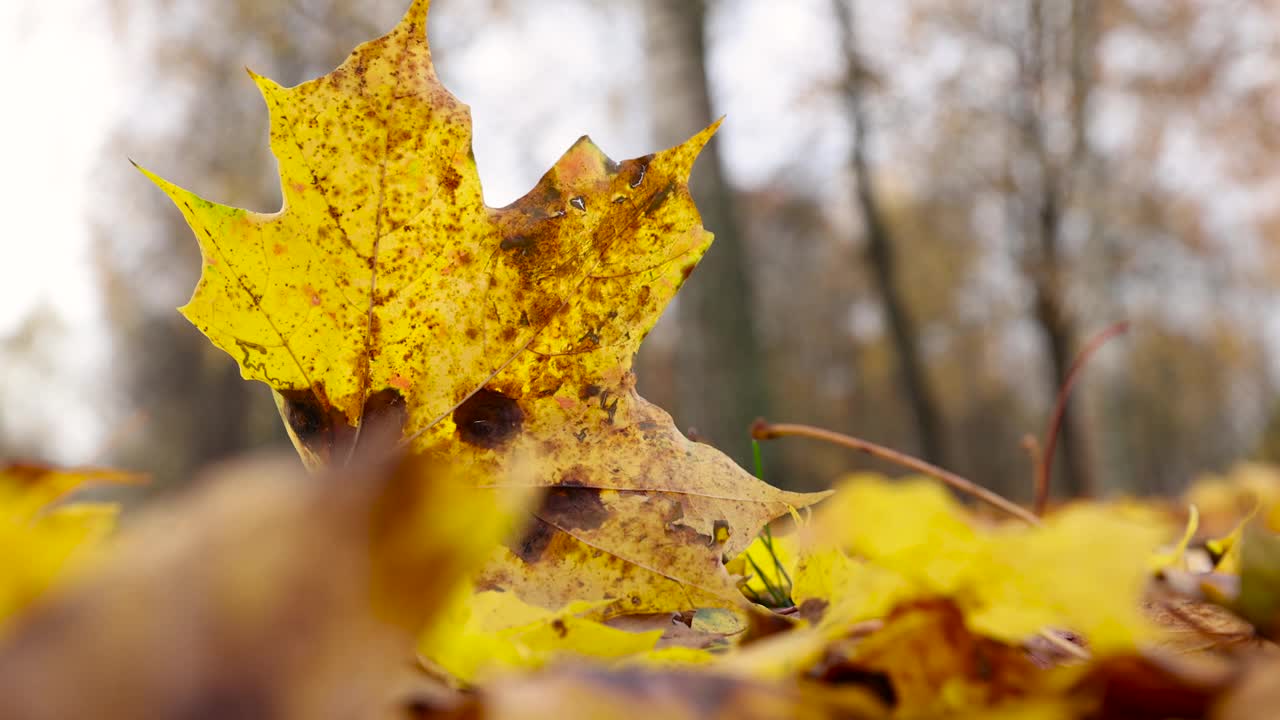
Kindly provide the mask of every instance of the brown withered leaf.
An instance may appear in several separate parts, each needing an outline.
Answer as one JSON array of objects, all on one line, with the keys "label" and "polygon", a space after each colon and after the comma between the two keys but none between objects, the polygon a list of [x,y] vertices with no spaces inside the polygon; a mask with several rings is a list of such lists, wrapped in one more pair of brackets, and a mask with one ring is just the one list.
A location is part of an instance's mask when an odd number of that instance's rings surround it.
[{"label": "brown withered leaf", "polygon": [[711,242],[687,188],[689,172],[715,125],[674,148],[617,164],[585,137],[571,147],[527,195],[504,209],[485,207],[471,147],[470,110],[443,87],[435,74],[425,33],[428,1],[417,0],[391,33],[357,48],[342,66],[322,77],[289,89],[255,76],[272,115],[271,146],[279,162],[285,204],[278,213],[264,214],[218,205],[150,174],[177,205],[196,234],[204,260],[200,283],[182,312],[218,346],[236,358],[244,376],[272,386],[297,449],[311,466],[344,462],[357,445],[368,446],[367,426],[374,420],[398,422],[400,442],[468,468],[481,485],[501,482],[514,456],[534,458],[533,485],[551,489],[530,534],[497,559],[480,586],[509,588],[553,609],[573,600],[617,600],[615,612],[658,612],[740,602],[720,560],[739,554],[768,520],[822,497],[781,492],[755,479],[713,448],[686,440],[667,414],[637,396],[631,365],[640,343]]},{"label": "brown withered leaf", "polygon": [[1220,605],[1174,592],[1169,589],[1158,586],[1148,593],[1144,606],[1146,615],[1164,629],[1156,643],[1161,647],[1172,652],[1183,653],[1222,652],[1233,653],[1260,640],[1251,624]]},{"label": "brown withered leaf", "polygon": [[775,683],[698,670],[670,671],[566,669],[556,672],[513,678],[491,684],[477,695],[473,705],[455,717],[482,717],[493,720],[563,720],[570,717],[585,720],[650,720],[656,717],[665,720],[771,720],[778,718],[823,720],[834,717],[855,720],[886,717],[886,709],[875,697],[858,688],[832,688],[809,682]]},{"label": "brown withered leaf", "polygon": [[874,692],[904,717],[935,717],[949,712],[972,711],[1037,694],[1043,690],[1047,676],[1025,650],[976,635],[965,627],[963,614],[953,602],[941,599],[914,602],[897,607],[886,619],[882,628],[843,647],[837,643],[812,674],[827,683],[863,687]]},{"label": "brown withered leaf", "polygon": [[0,715],[21,720],[80,718],[364,718],[392,705],[392,693],[413,660],[413,635],[440,610],[452,587],[480,564],[510,519],[490,494],[466,487],[441,471],[428,472],[421,461],[349,469],[313,480],[302,477],[292,462],[255,462],[228,467],[187,496],[152,509],[128,528],[106,564],[18,619],[0,651]]},{"label": "brown withered leaf", "polygon": [[1064,693],[1078,701],[1080,707],[1089,711],[1081,716],[1099,720],[1163,720],[1167,718],[1207,718],[1212,707],[1236,679],[1237,673],[1233,664],[1214,658],[1177,656],[1157,652],[1120,654],[1100,659],[1089,667],[1087,673]]}]

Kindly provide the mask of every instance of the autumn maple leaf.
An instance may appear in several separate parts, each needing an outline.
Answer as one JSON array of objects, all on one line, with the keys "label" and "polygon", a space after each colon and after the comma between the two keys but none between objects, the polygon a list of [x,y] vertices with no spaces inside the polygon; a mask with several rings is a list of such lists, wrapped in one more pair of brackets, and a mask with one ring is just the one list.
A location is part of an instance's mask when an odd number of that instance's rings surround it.
[{"label": "autumn maple leaf", "polygon": [[425,36],[427,0],[418,0],[390,34],[357,48],[342,66],[321,78],[287,89],[254,74],[272,115],[271,144],[282,173],[283,210],[267,215],[215,204],[148,173],[179,207],[200,241],[204,269],[191,301],[180,310],[217,345],[238,360],[244,376],[272,386],[295,444],[308,464],[342,463],[375,425],[394,424],[402,443],[472,469],[480,486],[504,482],[513,457],[532,458],[534,484],[550,488],[529,533],[495,560],[479,585],[517,589],[532,602],[556,607],[580,599],[616,599],[615,612],[646,612],[741,600],[721,561],[742,551],[767,520],[822,497],[782,492],[756,480],[715,449],[685,439],[667,414],[637,396],[630,364],[639,344],[711,242],[686,186],[696,156],[715,131],[714,125],[672,149],[616,164],[587,138],[577,141],[527,195],[504,209],[485,207],[472,150],[470,111],[439,83]]}]

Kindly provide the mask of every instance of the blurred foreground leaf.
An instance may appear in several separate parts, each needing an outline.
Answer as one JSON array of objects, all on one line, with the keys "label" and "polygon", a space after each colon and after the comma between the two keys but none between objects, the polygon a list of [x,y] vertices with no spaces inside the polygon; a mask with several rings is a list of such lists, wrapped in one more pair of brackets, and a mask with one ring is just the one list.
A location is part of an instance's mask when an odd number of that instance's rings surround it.
[{"label": "blurred foreground leaf", "polygon": [[12,616],[27,607],[51,587],[63,581],[95,553],[101,543],[114,527],[118,508],[112,502],[62,502],[68,496],[87,485],[103,483],[136,483],[142,480],[141,476],[120,471],[95,468],[62,469],[39,465],[14,463],[0,468],[0,637]]},{"label": "blurred foreground leaf", "polygon": [[414,633],[439,615],[455,585],[478,566],[512,522],[506,499],[467,487],[445,470],[416,461],[378,463],[308,479],[290,462],[253,461],[227,467],[206,478],[193,492],[152,509],[128,528],[104,565],[20,618],[0,652],[0,696],[5,718],[180,718],[213,717],[292,718],[363,717],[393,703],[392,692],[412,665]]}]

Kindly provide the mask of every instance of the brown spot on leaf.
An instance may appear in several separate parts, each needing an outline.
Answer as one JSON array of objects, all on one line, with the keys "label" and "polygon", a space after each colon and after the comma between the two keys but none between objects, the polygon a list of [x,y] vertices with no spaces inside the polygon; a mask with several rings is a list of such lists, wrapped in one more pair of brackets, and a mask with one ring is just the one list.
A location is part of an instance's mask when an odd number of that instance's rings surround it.
[{"label": "brown spot on leaf", "polygon": [[820,598],[808,598],[802,602],[798,609],[798,615],[803,619],[814,624],[818,623],[822,618],[829,604],[829,602]]},{"label": "brown spot on leaf", "polygon": [[284,399],[284,419],[301,444],[314,452],[318,452],[317,444],[331,445],[333,425],[329,409],[325,407],[311,390],[291,390],[287,389],[278,391]]},{"label": "brown spot on leaf", "polygon": [[443,176],[440,181],[447,192],[451,194],[455,193],[461,184],[462,178],[454,166],[450,165],[445,165],[443,169]]},{"label": "brown spot on leaf", "polygon": [[452,414],[460,440],[469,444],[486,449],[495,449],[512,440],[522,429],[524,414],[516,400],[494,390],[483,388],[475,393],[456,408]]},{"label": "brown spot on leaf", "polygon": [[499,246],[502,250],[524,250],[533,246],[535,242],[535,238],[524,235],[517,235],[515,236],[504,237]]},{"label": "brown spot on leaf", "polygon": [[596,488],[568,486],[550,488],[535,515],[549,523],[567,531],[572,529],[591,530],[599,528],[609,517],[609,513],[601,498],[601,491]]},{"label": "brown spot on leaf", "polygon": [[670,196],[674,189],[674,183],[670,183],[658,192],[651,198],[644,211],[647,214],[654,212],[664,204]]},{"label": "brown spot on leaf", "polygon": [[550,543],[555,533],[556,529],[541,519],[535,518],[522,537],[513,541],[508,541],[507,546],[511,551],[527,564],[532,564],[538,561]]},{"label": "brown spot on leaf", "polygon": [[363,405],[359,421],[361,431],[348,424],[341,411],[330,406],[321,385],[314,390],[278,390],[284,401],[284,418],[300,444],[325,462],[337,457],[346,457],[358,441],[361,448],[390,449],[400,438],[407,415],[404,398],[395,388],[386,388],[371,395]]}]

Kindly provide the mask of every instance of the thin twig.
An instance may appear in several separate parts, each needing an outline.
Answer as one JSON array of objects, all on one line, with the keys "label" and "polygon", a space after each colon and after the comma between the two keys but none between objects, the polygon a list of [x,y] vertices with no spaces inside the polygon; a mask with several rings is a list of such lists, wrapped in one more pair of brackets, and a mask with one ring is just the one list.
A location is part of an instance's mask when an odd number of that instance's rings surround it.
[{"label": "thin twig", "polygon": [[812,426],[800,424],[770,424],[761,419],[754,423],[751,430],[753,438],[762,440],[786,436],[807,437],[828,442],[857,450],[935,478],[961,492],[976,498],[1010,514],[1032,525],[1040,525],[1039,517],[1005,498],[960,476],[919,459],[868,441]]},{"label": "thin twig", "polygon": [[1073,387],[1083,368],[1094,353],[1111,338],[1127,332],[1130,324],[1122,321],[1108,327],[1093,337],[1077,357],[1069,369],[1065,380],[1057,395],[1054,411],[1045,435],[1036,475],[1033,509],[1037,516],[1043,515],[1048,504],[1053,460],[1057,441],[1065,415],[1066,405]]}]

